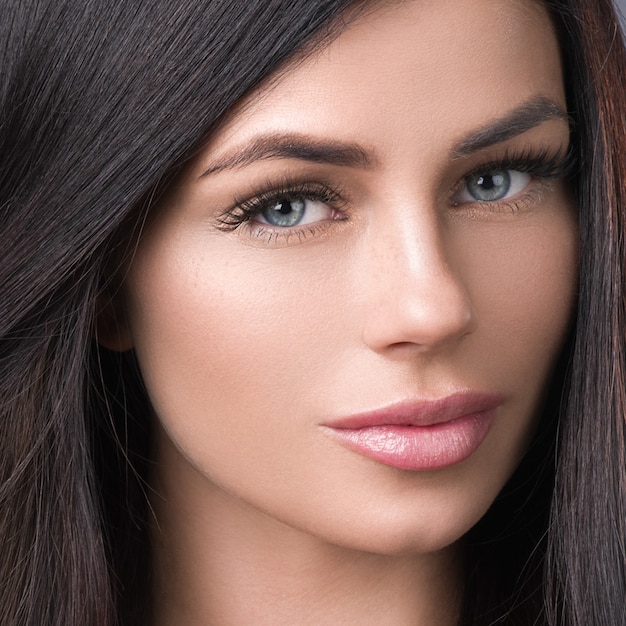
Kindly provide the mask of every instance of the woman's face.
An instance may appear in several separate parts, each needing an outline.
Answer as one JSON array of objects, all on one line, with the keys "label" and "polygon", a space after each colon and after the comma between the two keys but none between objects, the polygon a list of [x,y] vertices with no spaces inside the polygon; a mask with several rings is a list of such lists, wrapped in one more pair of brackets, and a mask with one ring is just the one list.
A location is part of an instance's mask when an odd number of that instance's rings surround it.
[{"label": "woman's face", "polygon": [[567,332],[576,290],[577,232],[575,209],[565,183],[568,125],[558,46],[547,13],[537,2],[514,0],[392,2],[357,19],[334,41],[253,94],[237,108],[175,184],[143,236],[124,285],[128,337],[117,337],[117,348],[135,348],[159,426],[156,449],[160,485],[192,505],[219,497],[222,507],[281,529],[286,525],[331,543],[382,553],[435,550],[454,542],[484,514],[524,454],[535,427],[549,375]]}]

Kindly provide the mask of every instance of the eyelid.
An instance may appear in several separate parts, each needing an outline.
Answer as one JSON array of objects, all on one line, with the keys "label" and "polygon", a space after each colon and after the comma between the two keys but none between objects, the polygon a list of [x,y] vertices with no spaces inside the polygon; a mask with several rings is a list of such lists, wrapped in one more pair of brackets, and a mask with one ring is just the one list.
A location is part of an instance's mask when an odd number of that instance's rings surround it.
[{"label": "eyelid", "polygon": [[[237,229],[240,225],[251,221],[265,209],[272,204],[288,199],[300,198],[322,202],[337,211],[342,211],[347,204],[342,192],[336,184],[332,185],[323,181],[312,181],[308,179],[291,179],[287,178],[279,181],[267,180],[264,185],[242,197],[236,197],[232,205],[217,217],[218,226],[221,230],[230,231]],[[277,227],[270,224],[263,224],[269,230],[274,229],[278,232],[287,230],[291,232],[299,227]],[[304,225],[311,228],[311,223]]]},{"label": "eyelid", "polygon": [[[470,169],[449,192],[450,205],[455,206],[473,205],[476,209],[482,204],[486,210],[517,211],[533,202],[545,191],[547,180],[571,176],[575,169],[576,161],[570,148],[529,146],[523,149],[508,149],[502,156],[481,162]],[[335,222],[349,219],[346,214],[343,218],[326,220],[285,227],[262,223],[253,219],[269,204],[297,196],[326,203],[339,213],[343,213],[346,206],[354,206],[349,194],[335,178],[330,181],[324,176],[298,173],[268,179],[251,191],[242,196],[235,197],[230,207],[217,216],[217,228],[229,232],[246,225],[246,236],[266,237],[269,243],[283,237],[287,240],[293,236],[302,241],[311,234]],[[528,173],[540,184],[527,186],[533,188],[508,198],[491,201],[454,202],[454,198],[471,177],[480,174],[484,174],[497,169],[513,170]]]},{"label": "eyelid", "polygon": [[[526,190],[533,180],[532,174],[526,172],[522,172],[518,170],[509,169],[507,170],[486,170],[480,174],[492,174],[498,171],[505,171],[511,174],[516,174],[519,176],[510,176],[510,186],[503,197],[491,200],[482,200],[473,196],[468,188],[468,184],[471,179],[479,177],[476,175],[463,178],[463,184],[453,196],[453,201],[456,206],[469,203],[485,203],[490,204],[503,203],[519,195]],[[520,188],[522,181],[518,180],[520,175],[526,179]]]},{"label": "eyelid", "polygon": [[464,179],[498,169],[503,170],[514,170],[532,174],[538,178],[559,178],[571,176],[574,172],[576,164],[576,158],[570,146],[566,147],[559,146],[555,151],[554,147],[541,147],[527,146],[523,148],[509,148],[500,156],[483,160],[473,167],[465,174]]},{"label": "eyelid", "polygon": [[[474,200],[456,203],[454,199],[460,192],[471,178],[500,170],[514,171],[530,175],[537,182],[571,177],[575,171],[577,162],[571,147],[565,149],[561,146],[556,150],[552,147],[537,148],[533,146],[528,146],[523,149],[508,149],[503,156],[484,161],[473,167],[466,173],[452,189],[450,197],[452,206],[460,206],[468,203],[489,205],[495,208],[497,204],[505,205],[511,198],[489,201]],[[519,193],[511,197],[517,199]]]}]

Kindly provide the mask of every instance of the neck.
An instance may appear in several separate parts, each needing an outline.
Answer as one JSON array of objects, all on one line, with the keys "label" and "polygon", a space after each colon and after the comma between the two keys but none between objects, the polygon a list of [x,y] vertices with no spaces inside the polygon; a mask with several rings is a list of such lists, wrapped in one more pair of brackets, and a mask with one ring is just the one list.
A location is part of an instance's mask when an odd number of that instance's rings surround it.
[{"label": "neck", "polygon": [[292,528],[220,489],[184,461],[167,462],[168,472],[155,478],[153,504],[156,519],[152,531],[155,572],[153,613],[155,626],[183,624],[190,626],[257,624],[287,625],[353,623],[363,625],[454,626],[458,622],[461,582],[461,561],[455,547],[429,554],[374,554],[331,544],[302,530]]}]

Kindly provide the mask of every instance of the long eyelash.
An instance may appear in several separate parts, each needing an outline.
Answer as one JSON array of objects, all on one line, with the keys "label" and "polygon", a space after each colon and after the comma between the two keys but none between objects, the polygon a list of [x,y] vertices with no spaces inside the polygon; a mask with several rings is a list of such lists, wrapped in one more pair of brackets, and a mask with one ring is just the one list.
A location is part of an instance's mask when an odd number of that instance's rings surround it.
[{"label": "long eyelash", "polygon": [[286,180],[279,183],[267,181],[265,185],[250,194],[245,198],[236,198],[233,207],[218,217],[218,225],[221,230],[230,231],[234,230],[242,224],[254,218],[270,205],[289,199],[297,197],[320,201],[339,209],[343,201],[339,192],[326,184]]},{"label": "long eyelash", "polygon": [[[267,206],[290,198],[299,197],[323,202],[340,209],[344,202],[339,191],[324,183],[313,183],[286,179],[278,183],[270,180],[244,198],[236,198],[233,206],[217,218],[218,226],[223,231],[232,231],[261,213]],[[559,150],[555,153],[546,148],[540,150],[530,147],[520,151],[506,151],[502,157],[478,165],[462,178],[464,182],[473,177],[489,171],[509,169],[527,173],[541,179],[549,179],[568,178],[574,175],[577,165],[577,161],[572,150]]]},{"label": "long eyelash", "polygon": [[500,158],[478,165],[465,175],[463,180],[466,181],[474,176],[496,170],[514,170],[530,174],[537,178],[548,179],[568,178],[574,175],[577,167],[577,161],[575,155],[571,149],[565,151],[561,149],[553,154],[546,148],[540,150],[530,147],[521,151],[508,151]]}]

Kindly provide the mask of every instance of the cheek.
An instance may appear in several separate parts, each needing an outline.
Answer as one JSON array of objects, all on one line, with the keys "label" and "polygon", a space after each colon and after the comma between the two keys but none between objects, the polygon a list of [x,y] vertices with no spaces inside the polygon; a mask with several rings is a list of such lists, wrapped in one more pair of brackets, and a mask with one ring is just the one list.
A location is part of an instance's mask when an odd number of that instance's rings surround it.
[{"label": "cheek", "polygon": [[494,348],[504,348],[501,359],[508,358],[522,366],[527,363],[532,375],[533,363],[552,362],[551,355],[557,354],[572,317],[576,296],[577,272],[577,230],[575,221],[564,211],[544,222],[521,228],[515,232],[504,233],[494,241],[492,262],[483,262],[474,275],[478,314],[482,324],[493,328]]},{"label": "cheek", "polygon": [[[184,448],[185,455],[202,463],[204,472],[219,458],[217,465],[232,460],[239,472],[246,466],[245,458],[232,459],[231,450],[260,447],[264,436],[275,437],[277,431],[286,435],[285,428],[272,430],[271,421],[287,425],[299,403],[301,413],[316,363],[324,360],[325,346],[336,345],[336,338],[329,328],[328,305],[319,306],[325,279],[313,281],[294,280],[289,263],[264,262],[262,252],[258,263],[251,263],[238,257],[237,251],[223,249],[219,241],[206,242],[194,236],[182,242],[174,237],[151,237],[160,244],[151,248],[150,241],[140,250],[129,276],[129,315],[134,345],[155,412],[171,439]],[[317,267],[309,268],[314,275]]]},{"label": "cheek", "polygon": [[476,314],[478,329],[467,350],[465,363],[483,380],[489,380],[509,395],[510,412],[499,421],[493,431],[492,438],[503,463],[507,463],[512,471],[526,450],[544,399],[546,388],[574,317],[578,280],[578,232],[576,218],[570,202],[558,204],[541,218],[525,224],[521,223],[517,229],[493,229],[481,238],[481,244],[465,257],[465,271],[472,290],[472,300]]}]

